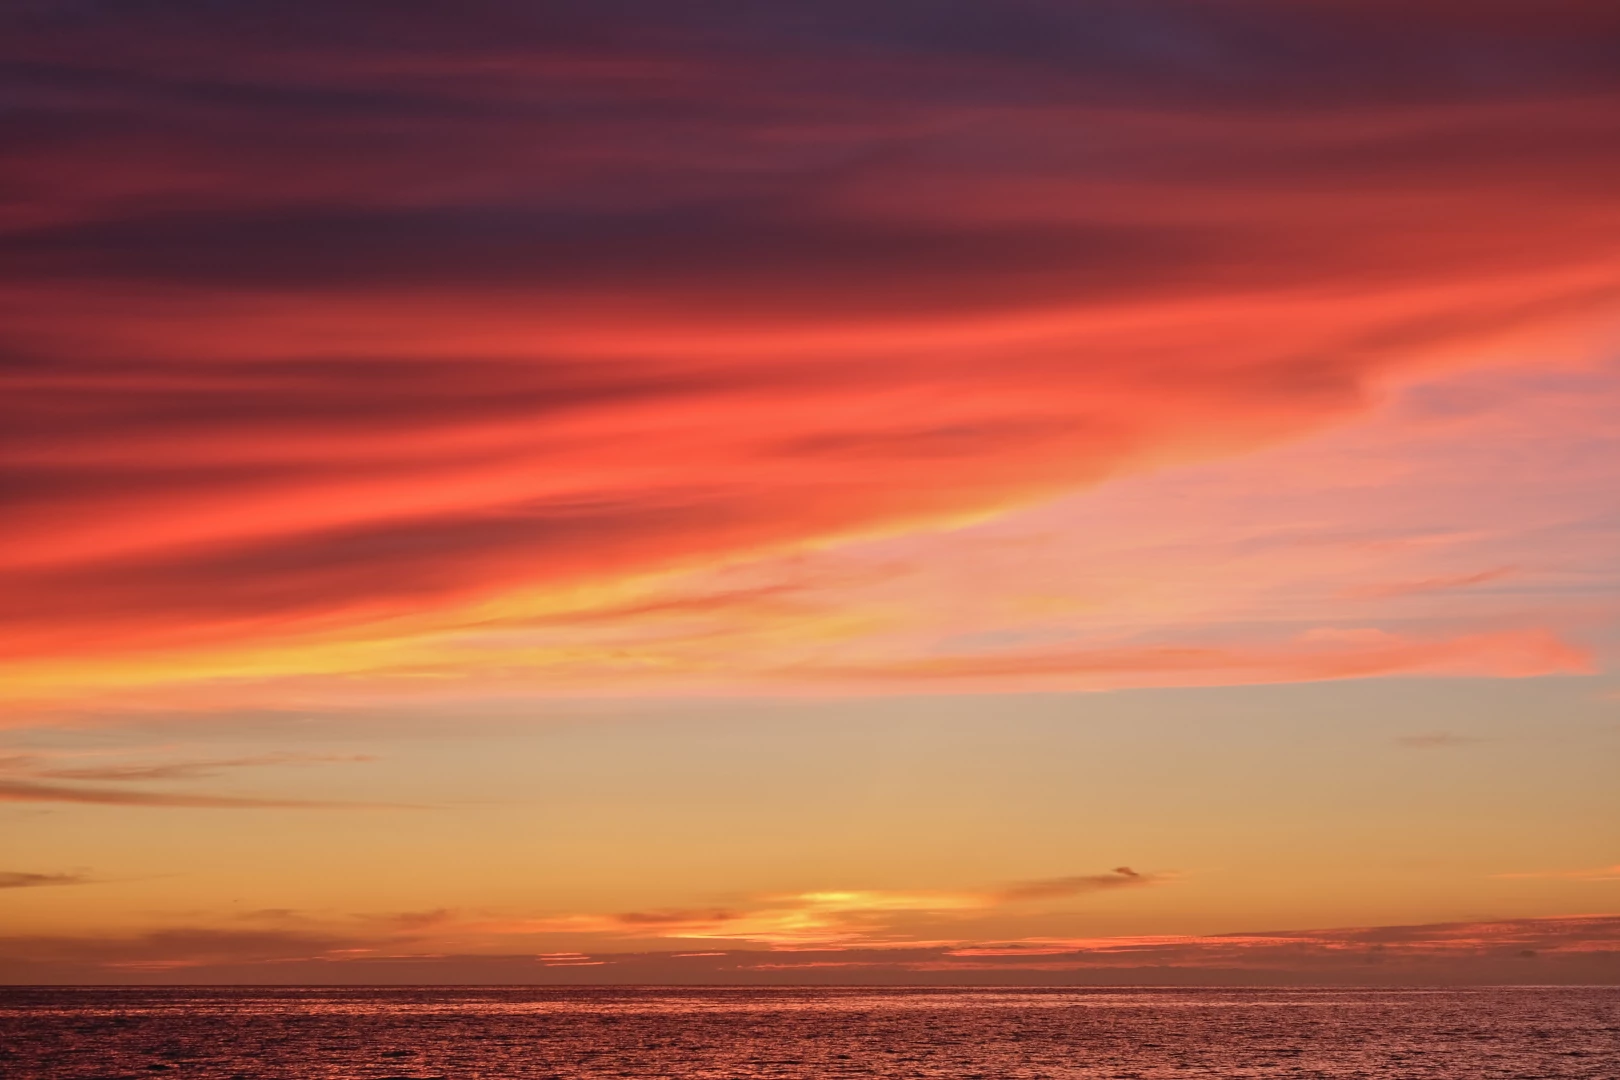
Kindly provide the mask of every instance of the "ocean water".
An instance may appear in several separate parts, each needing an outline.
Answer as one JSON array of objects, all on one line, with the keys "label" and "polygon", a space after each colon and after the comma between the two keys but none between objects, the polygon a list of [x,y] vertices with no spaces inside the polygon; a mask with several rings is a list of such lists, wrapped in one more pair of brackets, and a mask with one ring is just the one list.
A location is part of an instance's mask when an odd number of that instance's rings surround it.
[{"label": "ocean water", "polygon": [[1620,1080],[1620,988],[1348,989],[682,989],[660,988],[4,988],[0,990],[0,1075],[9,1080],[106,1077],[285,1078],[648,1078],[836,1077],[1023,1078],[1442,1078],[1449,1080],[1581,1078]]}]

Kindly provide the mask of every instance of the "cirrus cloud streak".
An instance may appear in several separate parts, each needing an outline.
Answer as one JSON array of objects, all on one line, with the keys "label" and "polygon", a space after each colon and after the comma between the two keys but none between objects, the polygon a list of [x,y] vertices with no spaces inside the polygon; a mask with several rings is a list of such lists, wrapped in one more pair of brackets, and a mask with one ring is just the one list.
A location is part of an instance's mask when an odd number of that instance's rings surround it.
[{"label": "cirrus cloud streak", "polygon": [[[478,606],[614,587],[643,576],[993,514],[1127,474],[1254,450],[1366,413],[1392,382],[1511,355],[1580,356],[1602,340],[1616,313],[1617,84],[1605,50],[1620,22],[1590,5],[1556,5],[1530,20],[1499,4],[1460,17],[1453,7],[1255,3],[1227,5],[1010,4],[987,16],[996,32],[943,17],[823,5],[811,26],[765,9],[741,21],[661,9],[541,15],[527,5],[478,3],[450,17],[194,13],[179,33],[129,12],[13,12],[1,37],[22,136],[4,154],[10,194],[0,218],[8,527],[0,548],[0,645],[30,684],[70,694],[76,673],[159,666],[181,681],[223,654],[304,647],[279,674],[366,669],[373,643],[460,626]],[[1477,637],[1414,659],[1366,660],[1364,670],[1570,671],[1583,661],[1556,644]],[[1219,669],[1236,677],[1335,677],[1342,664],[1116,654],[1113,667]],[[1352,593],[1364,597],[1485,584],[1493,571],[1472,570]],[[994,659],[958,665],[1000,679]]]}]

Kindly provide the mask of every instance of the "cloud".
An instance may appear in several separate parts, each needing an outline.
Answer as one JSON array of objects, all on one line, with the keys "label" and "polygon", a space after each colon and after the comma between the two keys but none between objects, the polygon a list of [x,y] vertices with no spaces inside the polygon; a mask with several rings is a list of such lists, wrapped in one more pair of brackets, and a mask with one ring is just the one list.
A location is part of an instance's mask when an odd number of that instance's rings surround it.
[{"label": "cloud", "polygon": [[188,779],[215,776],[222,770],[286,765],[363,762],[376,760],[372,755],[319,755],[295,752],[274,753],[223,759],[209,759],[148,764],[115,764],[81,767],[39,767],[37,756],[0,759],[0,770],[19,770],[32,776],[46,779],[111,782]]},{"label": "cloud", "polygon": [[998,897],[1004,902],[1016,902],[1065,898],[1101,890],[1148,885],[1163,880],[1159,876],[1142,874],[1122,865],[1107,874],[1073,876],[1028,882],[1013,886],[1001,892]]},{"label": "cloud", "polygon": [[0,872],[0,889],[26,888],[59,885],[69,885],[86,883],[89,879],[77,874],[52,874],[21,872]]},{"label": "cloud", "polygon": [[35,964],[95,969],[108,973],[122,973],[135,981],[219,964],[265,964],[323,957],[349,947],[349,940],[339,937],[273,930],[257,931],[220,930],[202,927],[177,927],[133,935],[99,938],[50,937],[11,937],[0,941],[0,953],[10,967],[20,961]]},{"label": "cloud", "polygon": [[990,905],[987,898],[972,894],[908,894],[863,891],[814,893],[758,898],[748,905],[735,908],[710,908],[623,912],[604,915],[578,914],[526,919],[474,922],[468,929],[497,936],[538,934],[597,935],[622,940],[730,941],[783,947],[896,939],[895,922],[909,916],[927,916],[980,910]]},{"label": "cloud", "polygon": [[1285,646],[1243,648],[1177,645],[1155,645],[948,655],[864,667],[800,673],[861,682],[997,682],[1036,680],[1082,686],[1205,685],[1360,678],[1423,674],[1523,677],[1591,672],[1591,655],[1544,630],[1508,631],[1434,640],[1415,640],[1377,630],[1316,630]]},{"label": "cloud", "polygon": [[[1364,414],[1390,380],[1511,349],[1538,356],[1580,351],[1615,310],[1612,198],[1620,161],[1607,137],[1619,88],[1607,47],[1620,24],[1590,4],[1466,13],[1438,0],[1399,9],[1262,1],[1237,18],[1202,5],[1010,4],[970,16],[821,4],[811,21],[764,8],[747,18],[642,5],[562,15],[478,2],[449,16],[366,9],[313,22],[271,12],[246,27],[201,4],[172,24],[109,8],[5,14],[0,45],[19,134],[0,156],[10,186],[0,220],[8,527],[0,548],[0,638],[19,686],[72,695],[87,684],[191,679],[227,654],[231,676],[366,670],[393,635],[464,625],[479,605],[558,594],[847,537],[957,522],[1165,466],[1255,450]],[[1444,574],[1412,580],[1420,589],[1461,589]]]},{"label": "cloud", "polygon": [[1166,935],[842,946],[799,943],[785,949],[725,948],[694,952],[514,951],[510,942],[495,943],[485,952],[446,952],[425,943],[414,949],[374,936],[282,931],[229,931],[182,927],[126,936],[0,937],[0,978],[10,982],[156,983],[209,981],[257,984],[445,984],[542,983],[743,984],[1150,985],[1359,984],[1388,985],[1612,983],[1620,965],[1620,915],[1593,915],[1428,924],[1205,935]]},{"label": "cloud", "polygon": [[1140,873],[1121,866],[1106,874],[1080,875],[1026,882],[1003,888],[953,891],[828,890],[754,897],[747,902],[725,907],[650,910],[606,914],[572,914],[530,919],[476,921],[467,929],[494,934],[588,934],[623,939],[670,939],[744,942],[794,948],[833,943],[850,948],[860,944],[915,942],[918,926],[939,932],[944,923],[982,917],[1007,906],[1045,900],[1061,900],[1116,888],[1162,884],[1172,876]]},{"label": "cloud", "polygon": [[[1151,968],[1217,971],[1242,981],[1264,971],[1297,979],[1309,972],[1347,981],[1411,981],[1420,979],[1483,981],[1500,978],[1525,958],[1559,959],[1591,981],[1613,971],[1620,949],[1620,916],[1600,915],[1237,934],[1022,940],[949,949],[946,955],[983,964],[986,971],[1004,965],[1038,971],[1130,970]],[[1376,974],[1353,975],[1358,970],[1375,969]],[[1537,976],[1558,970],[1542,968]]]},{"label": "cloud", "polygon": [[636,929],[647,928],[658,930],[665,929],[688,929],[694,926],[707,927],[731,922],[743,917],[737,913],[724,910],[680,911],[628,912],[611,916],[611,921],[623,927]]},{"label": "cloud", "polygon": [[341,801],[256,797],[209,793],[148,791],[57,783],[62,780],[122,783],[180,780],[216,776],[223,770],[275,766],[372,761],[370,755],[328,755],[299,752],[281,752],[237,757],[136,764],[132,763],[64,767],[51,764],[54,758],[38,754],[12,755],[0,759],[0,802],[60,802],[103,805],[190,808],[332,808],[368,805]]},{"label": "cloud", "polygon": [[1499,567],[1477,572],[1363,586],[1346,590],[1345,596],[1354,599],[1383,599],[1426,594],[1466,588],[1507,577],[1516,572],[1516,567]]},{"label": "cloud", "polygon": [[40,783],[30,781],[0,779],[0,802],[59,803],[118,806],[217,809],[326,809],[379,807],[387,805],[343,801],[255,797],[193,793],[159,792]]}]

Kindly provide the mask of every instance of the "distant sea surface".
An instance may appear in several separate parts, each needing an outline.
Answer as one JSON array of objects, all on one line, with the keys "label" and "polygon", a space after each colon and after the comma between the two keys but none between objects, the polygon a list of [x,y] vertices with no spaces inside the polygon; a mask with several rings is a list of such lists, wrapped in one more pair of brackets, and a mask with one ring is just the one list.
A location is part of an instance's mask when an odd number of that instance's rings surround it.
[{"label": "distant sea surface", "polygon": [[1258,1077],[1620,1080],[1620,988],[1457,989],[706,989],[634,988],[0,988],[0,1075],[12,1080],[107,1077],[375,1079],[391,1078],[741,1078],[746,1077],[1107,1078]]}]

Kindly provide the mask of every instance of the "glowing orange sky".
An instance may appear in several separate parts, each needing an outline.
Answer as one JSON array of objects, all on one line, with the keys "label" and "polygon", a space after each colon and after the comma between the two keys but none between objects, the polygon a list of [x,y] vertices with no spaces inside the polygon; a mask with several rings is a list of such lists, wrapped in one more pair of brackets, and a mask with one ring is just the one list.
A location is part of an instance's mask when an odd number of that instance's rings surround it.
[{"label": "glowing orange sky", "polygon": [[[19,9],[0,28],[18,134],[0,150],[0,418],[7,504],[0,540],[0,760],[0,898],[23,966],[255,963],[387,948],[473,955],[731,947],[935,950],[916,963],[1037,954],[1040,941],[1186,940],[1188,970],[1242,947],[1238,932],[1395,924],[1490,926],[1614,911],[1619,809],[1586,770],[1613,757],[1620,496],[1620,88],[1612,63],[1620,15],[1603,3],[1030,3],[924,13],[890,5],[682,12],[641,5],[572,13],[480,2],[450,18],[395,8],[186,15]],[[875,846],[857,858],[823,853],[830,790],[777,752],[856,717],[880,725],[925,697],[971,703],[988,731],[1035,731],[1030,697],[1191,693],[1193,706],[1378,732],[1367,768],[1412,805],[1322,812],[1348,860],[1373,858],[1401,821],[1448,870],[1426,886],[1400,875],[1353,887],[1277,824],[1287,807],[1231,806],[1225,867],[1302,859],[1301,885],[1201,868],[1202,849],[1154,839],[1197,811],[1144,779],[1163,826],[1097,821],[1054,788],[1024,806],[969,802],[1006,857],[969,865],[942,847],[890,877],[879,853],[917,846],[926,826],[887,801],[859,819]],[[758,717],[767,738],[710,792],[672,788],[662,808],[579,789],[566,804],[464,816],[505,766],[479,729],[600,717],[577,761],[628,754],[624,718],[672,708],[683,731],[706,703]],[[1539,841],[1501,821],[1457,827],[1403,762],[1528,739],[1557,703],[1562,742],[1520,787],[1509,755],[1475,755],[1468,792],[1563,793],[1538,821],[1558,859],[1529,867]],[[444,888],[394,867],[500,856],[505,835],[592,813],[614,822],[532,867]],[[1393,697],[1377,719],[1340,716],[1346,681],[1398,679],[1483,701],[1508,679],[1525,688],[1509,715]],[[723,837],[756,771],[805,787],[768,859]],[[256,815],[266,873],[191,856],[144,815],[165,815],[199,852],[226,841],[221,815]],[[622,870],[645,812],[685,823],[667,863]],[[346,821],[373,877],[320,856],[319,822]],[[1152,755],[1169,736],[1109,713],[1127,755]],[[1062,858],[1033,838],[1060,819],[1093,831]],[[463,764],[449,777],[411,746],[426,730]],[[1288,749],[1259,749],[1269,776],[1310,772]],[[670,767],[700,769],[693,728],[667,750]],[[915,753],[967,766],[925,726]],[[1110,828],[1167,861],[1151,864],[1104,841]],[[244,909],[276,916],[237,940]]]}]

